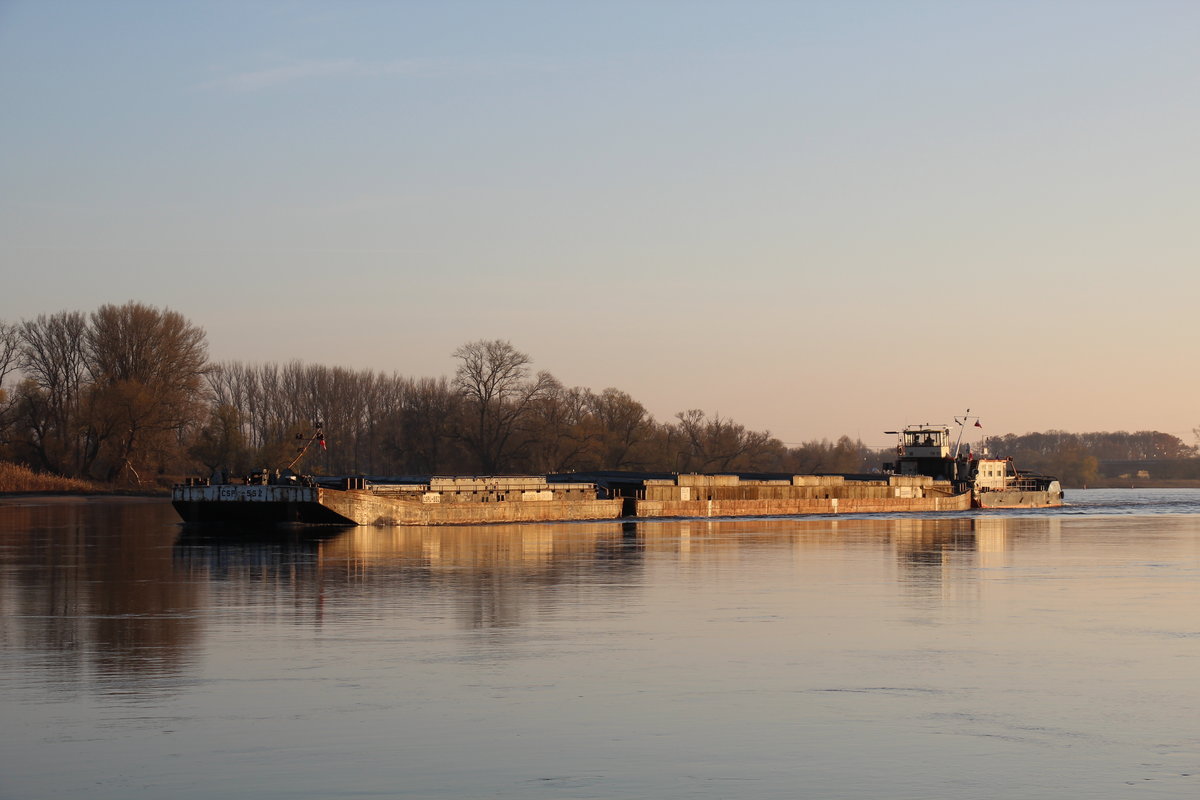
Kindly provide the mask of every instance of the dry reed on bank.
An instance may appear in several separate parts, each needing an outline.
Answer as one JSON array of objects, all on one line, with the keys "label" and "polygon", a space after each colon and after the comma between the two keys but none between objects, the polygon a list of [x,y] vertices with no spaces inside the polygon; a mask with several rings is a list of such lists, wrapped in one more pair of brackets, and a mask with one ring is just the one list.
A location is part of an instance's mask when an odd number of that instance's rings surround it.
[{"label": "dry reed on bank", "polygon": [[50,492],[77,493],[94,493],[102,491],[101,487],[87,481],[68,478],[37,472],[24,465],[0,461],[0,493],[27,493]]}]

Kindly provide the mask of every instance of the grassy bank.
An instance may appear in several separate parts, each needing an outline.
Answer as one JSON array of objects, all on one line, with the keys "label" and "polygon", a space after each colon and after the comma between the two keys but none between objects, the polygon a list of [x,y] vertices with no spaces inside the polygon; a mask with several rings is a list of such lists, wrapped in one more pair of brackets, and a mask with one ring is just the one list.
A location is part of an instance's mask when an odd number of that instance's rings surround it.
[{"label": "grassy bank", "polygon": [[95,494],[112,492],[111,488],[96,483],[37,472],[23,465],[0,461],[0,493],[70,493]]}]

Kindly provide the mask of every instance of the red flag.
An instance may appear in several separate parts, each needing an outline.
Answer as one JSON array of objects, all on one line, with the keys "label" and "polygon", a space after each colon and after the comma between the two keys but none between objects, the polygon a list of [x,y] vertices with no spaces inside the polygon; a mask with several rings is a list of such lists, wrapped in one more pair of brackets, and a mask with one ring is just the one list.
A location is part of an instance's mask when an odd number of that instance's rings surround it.
[{"label": "red flag", "polygon": [[982,428],[983,427],[979,421],[978,420],[974,423],[974,427]]},{"label": "red flag", "polygon": [[319,443],[321,447],[323,450],[327,450],[326,442],[324,437],[323,436],[319,438]]}]

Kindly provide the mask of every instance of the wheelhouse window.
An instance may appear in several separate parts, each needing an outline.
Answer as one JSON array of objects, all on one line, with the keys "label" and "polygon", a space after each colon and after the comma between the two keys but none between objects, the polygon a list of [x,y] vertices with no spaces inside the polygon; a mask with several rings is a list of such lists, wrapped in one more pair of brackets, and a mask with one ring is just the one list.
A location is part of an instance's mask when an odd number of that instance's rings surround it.
[{"label": "wheelhouse window", "polygon": [[917,430],[904,432],[905,440],[905,446],[910,448],[915,447],[942,447],[945,443],[945,432],[938,430]]}]

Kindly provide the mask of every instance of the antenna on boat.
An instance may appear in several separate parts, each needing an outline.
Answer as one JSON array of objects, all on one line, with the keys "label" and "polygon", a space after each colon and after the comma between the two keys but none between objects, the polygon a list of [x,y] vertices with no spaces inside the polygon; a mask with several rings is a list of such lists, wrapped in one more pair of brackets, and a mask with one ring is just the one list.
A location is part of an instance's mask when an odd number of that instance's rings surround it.
[{"label": "antenna on boat", "polygon": [[954,417],[954,421],[958,424],[960,428],[958,438],[955,445],[954,454],[954,458],[957,459],[959,454],[963,434],[966,428],[966,423],[970,420],[975,419],[975,427],[982,427],[979,421],[979,417],[970,415],[970,409],[968,408],[965,415],[961,417]]},{"label": "antenna on boat", "polygon": [[[311,445],[315,443],[319,443],[322,450],[327,449],[324,435],[323,434],[323,422],[318,419],[313,422],[314,431],[305,443],[299,448],[296,456],[287,466],[286,470],[291,470],[304,456]],[[296,437],[299,441],[304,439],[304,433],[297,433]]]}]

